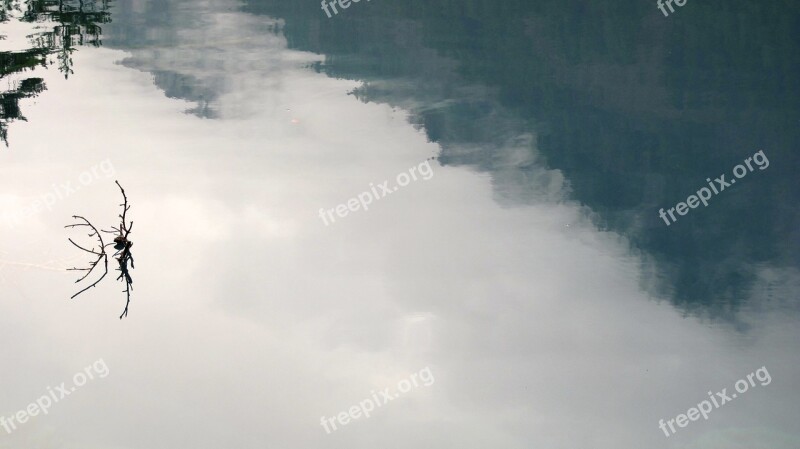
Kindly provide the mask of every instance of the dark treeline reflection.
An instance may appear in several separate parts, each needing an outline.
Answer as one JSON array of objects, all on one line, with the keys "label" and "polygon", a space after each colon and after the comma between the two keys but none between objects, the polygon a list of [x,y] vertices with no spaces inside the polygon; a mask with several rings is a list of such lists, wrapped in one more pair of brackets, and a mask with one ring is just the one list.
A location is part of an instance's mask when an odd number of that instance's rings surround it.
[{"label": "dark treeline reflection", "polygon": [[[737,0],[690,2],[665,19],[653,2],[606,2],[575,0],[378,0],[356,3],[329,19],[315,1],[246,0],[244,11],[286,18],[285,32],[291,47],[327,55],[322,70],[333,76],[364,80],[366,85],[355,93],[362,99],[408,107],[430,138],[443,146],[442,163],[472,166],[491,173],[500,198],[519,204],[536,200],[554,184],[534,162],[534,145],[547,168],[561,170],[570,185],[572,197],[590,208],[599,227],[625,234],[635,249],[655,261],[655,270],[643,282],[687,312],[729,318],[751,297],[759,301],[788,299],[779,291],[787,273],[798,267],[798,154],[800,114],[800,4],[790,1],[756,2]],[[771,161],[768,169],[750,175],[668,227],[657,215],[659,208],[671,208],[705,185],[705,179],[725,173],[761,148]]]},{"label": "dark treeline reflection", "polygon": [[0,22],[18,21],[37,24],[35,33],[25,36],[26,42],[14,42],[15,46],[25,47],[17,51],[0,51],[0,79],[7,79],[6,88],[0,95],[0,137],[8,147],[8,125],[15,120],[25,120],[18,105],[21,99],[35,96],[47,88],[40,77],[25,77],[26,73],[38,67],[47,68],[54,66],[67,78],[74,73],[71,55],[79,45],[101,46],[102,29],[100,24],[111,22],[108,0],[31,0],[20,2],[3,0]]}]

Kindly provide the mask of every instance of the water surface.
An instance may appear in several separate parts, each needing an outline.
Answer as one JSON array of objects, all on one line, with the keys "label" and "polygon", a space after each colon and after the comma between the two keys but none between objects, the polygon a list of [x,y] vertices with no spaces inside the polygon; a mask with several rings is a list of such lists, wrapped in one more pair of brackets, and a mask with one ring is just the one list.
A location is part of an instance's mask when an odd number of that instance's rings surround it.
[{"label": "water surface", "polygon": [[[0,447],[228,447],[797,448],[798,307],[797,123],[798,9],[791,4],[689,3],[665,19],[654,5],[569,2],[361,2],[328,19],[316,2],[128,1],[108,3],[33,3],[3,11],[3,116],[0,265],[3,376],[0,415],[8,417],[101,357],[110,371],[7,436],[0,429]],[[86,262],[66,240],[71,216],[76,213],[113,226],[119,201],[114,179],[124,184],[132,205],[135,287],[129,318],[117,321],[125,300],[113,278],[73,300],[75,273],[63,270]],[[657,215],[762,149],[770,163],[669,226]],[[658,426],[763,366],[772,378],[667,438]],[[428,366],[435,380],[328,434],[319,417],[331,417]],[[425,162],[434,173],[326,226],[319,214]],[[49,209],[32,205],[50,192],[61,194]]]}]

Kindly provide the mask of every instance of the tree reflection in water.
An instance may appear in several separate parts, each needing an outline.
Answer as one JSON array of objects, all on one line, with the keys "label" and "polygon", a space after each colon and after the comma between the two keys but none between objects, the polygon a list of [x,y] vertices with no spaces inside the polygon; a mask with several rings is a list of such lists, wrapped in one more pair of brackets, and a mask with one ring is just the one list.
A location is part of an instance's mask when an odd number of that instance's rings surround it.
[{"label": "tree reflection in water", "polygon": [[[33,71],[39,67],[46,69],[52,66],[57,66],[59,71],[67,78],[74,73],[72,55],[78,46],[85,45],[99,47],[102,43],[102,28],[100,24],[112,22],[109,10],[109,0],[33,0],[23,1],[1,0],[0,5],[0,24],[12,21],[34,24],[36,32],[26,37],[25,50],[0,51],[0,79],[6,78],[6,89],[0,92],[0,139],[8,146],[8,125],[15,120],[26,120],[22,114],[19,103],[21,99],[35,97],[47,88],[41,77],[26,77],[26,72]],[[4,40],[8,36],[0,36]]]}]

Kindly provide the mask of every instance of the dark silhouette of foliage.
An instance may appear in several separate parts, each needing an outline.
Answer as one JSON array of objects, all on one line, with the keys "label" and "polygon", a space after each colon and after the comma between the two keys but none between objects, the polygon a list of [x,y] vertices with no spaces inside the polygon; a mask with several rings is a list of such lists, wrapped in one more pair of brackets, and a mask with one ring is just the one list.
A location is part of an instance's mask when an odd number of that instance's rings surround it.
[{"label": "dark silhouette of foliage", "polygon": [[[72,55],[78,46],[84,45],[98,47],[102,44],[102,28],[99,24],[110,23],[109,0],[33,0],[20,4],[14,4],[7,0],[0,2],[0,22],[6,22],[13,19],[23,22],[45,24],[53,24],[51,29],[28,36],[30,48],[20,51],[8,51],[0,52],[0,79],[40,67],[46,68],[55,64],[66,79],[74,73]],[[8,147],[8,124],[15,120],[26,120],[20,111],[19,100],[34,96],[47,88],[40,78],[30,78],[17,82],[12,82],[9,90],[0,93],[0,102],[2,106],[0,113],[0,138]],[[32,89],[32,83],[37,86]]]},{"label": "dark silhouette of foliage", "polygon": [[7,123],[14,120],[20,120],[27,121],[22,114],[19,105],[19,101],[24,98],[34,97],[47,88],[41,78],[28,78],[13,84],[13,89],[4,93],[0,93],[0,138],[7,143]]}]

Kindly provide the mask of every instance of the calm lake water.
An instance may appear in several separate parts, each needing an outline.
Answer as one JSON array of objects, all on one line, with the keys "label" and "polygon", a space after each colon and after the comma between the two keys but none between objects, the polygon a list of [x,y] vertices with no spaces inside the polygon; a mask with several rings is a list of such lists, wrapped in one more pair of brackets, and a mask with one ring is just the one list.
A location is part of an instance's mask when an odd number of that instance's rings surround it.
[{"label": "calm lake water", "polygon": [[[800,327],[800,182],[800,7],[796,2],[695,1],[668,4],[566,0],[366,1],[321,6],[317,1],[235,0],[17,0],[2,4],[0,38],[0,321],[0,448],[162,449],[171,448],[554,448],[795,449],[800,447]],[[63,228],[84,216],[103,230],[119,224],[121,196],[115,179],[126,189],[135,261],[129,316],[119,320],[127,300],[113,258],[103,282],[70,299],[102,275],[101,267],[76,284],[94,257],[69,244],[94,245],[87,228]]]}]

